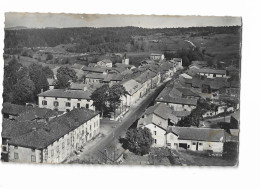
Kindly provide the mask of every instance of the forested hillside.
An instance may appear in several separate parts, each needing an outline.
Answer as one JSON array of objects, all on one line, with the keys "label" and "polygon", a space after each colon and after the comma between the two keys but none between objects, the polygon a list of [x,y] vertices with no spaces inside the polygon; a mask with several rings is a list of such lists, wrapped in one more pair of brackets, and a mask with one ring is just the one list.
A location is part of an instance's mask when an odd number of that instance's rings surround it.
[{"label": "forested hillside", "polygon": [[[15,54],[20,48],[27,47],[54,47],[61,44],[72,44],[66,50],[69,52],[75,52],[79,53],[84,52],[137,52],[149,50],[160,51],[165,50],[163,51],[171,50],[169,45],[165,45],[164,41],[168,37],[176,36],[180,35],[184,37],[207,36],[218,34],[238,34],[242,27],[234,26],[232,27],[208,27],[174,28],[152,29],[148,29],[135,27],[105,28],[61,28],[41,29],[5,30],[5,53],[10,54]],[[152,36],[150,40],[149,36]]]}]

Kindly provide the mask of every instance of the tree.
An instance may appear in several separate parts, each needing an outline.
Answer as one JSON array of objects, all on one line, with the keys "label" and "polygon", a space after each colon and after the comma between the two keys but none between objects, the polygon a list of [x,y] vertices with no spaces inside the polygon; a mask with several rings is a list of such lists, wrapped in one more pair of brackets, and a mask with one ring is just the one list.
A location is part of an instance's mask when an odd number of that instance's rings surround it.
[{"label": "tree", "polygon": [[49,84],[45,75],[44,70],[43,72],[43,67],[40,65],[38,65],[34,63],[29,66],[29,72],[30,80],[33,81],[35,88],[34,95],[34,99],[37,100],[37,96],[41,91],[41,90],[45,91],[49,89]]},{"label": "tree", "polygon": [[152,134],[148,128],[138,128],[136,129],[132,129],[128,130],[126,134],[125,139],[124,147],[128,149],[132,152],[139,155],[144,155],[150,152],[150,149],[153,142]]},{"label": "tree", "polygon": [[53,55],[49,53],[48,53],[46,58],[47,62],[48,60],[52,60],[53,59]]},{"label": "tree", "polygon": [[34,95],[35,87],[33,81],[32,81],[28,79],[24,78],[25,79],[20,80],[15,84],[13,94],[13,102],[16,104],[26,105],[24,104],[28,102],[33,102],[34,100]]},{"label": "tree", "polygon": [[115,117],[116,109],[120,106],[121,102],[121,96],[125,95],[126,93],[126,88],[125,90],[124,86],[117,84],[114,85],[108,89],[108,95],[107,99],[110,107],[113,111],[114,113],[114,119]]},{"label": "tree", "polygon": [[108,91],[109,87],[108,85],[104,85],[99,88],[98,88],[92,93],[91,98],[93,100],[93,104],[96,108],[97,110],[101,112],[101,116],[103,117],[103,113],[108,109],[107,105]]},{"label": "tree", "polygon": [[75,70],[72,69],[68,67],[64,66],[60,67],[57,71],[57,81],[55,83],[55,88],[61,89],[68,88],[70,86],[70,82],[73,81],[73,82],[77,81],[78,78],[76,74]]},{"label": "tree", "polygon": [[49,66],[46,66],[42,68],[42,69],[44,73],[47,78],[53,78],[54,77],[54,73],[53,72],[50,68]]}]

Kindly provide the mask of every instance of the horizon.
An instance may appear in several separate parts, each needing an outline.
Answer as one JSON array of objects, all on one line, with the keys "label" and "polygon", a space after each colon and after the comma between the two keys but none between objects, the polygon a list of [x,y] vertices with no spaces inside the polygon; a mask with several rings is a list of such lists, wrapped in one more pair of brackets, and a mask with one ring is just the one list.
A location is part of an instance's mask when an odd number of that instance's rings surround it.
[{"label": "horizon", "polygon": [[13,28],[18,27],[25,27],[31,29],[59,28],[81,28],[85,27],[94,28],[122,27],[137,27],[149,29],[168,28],[178,28],[201,27],[217,27],[242,26],[242,18],[240,17],[222,16],[224,17],[216,16],[185,16],[163,15],[123,15],[101,14],[86,14],[44,13],[25,13],[9,12],[5,14],[5,29]]}]

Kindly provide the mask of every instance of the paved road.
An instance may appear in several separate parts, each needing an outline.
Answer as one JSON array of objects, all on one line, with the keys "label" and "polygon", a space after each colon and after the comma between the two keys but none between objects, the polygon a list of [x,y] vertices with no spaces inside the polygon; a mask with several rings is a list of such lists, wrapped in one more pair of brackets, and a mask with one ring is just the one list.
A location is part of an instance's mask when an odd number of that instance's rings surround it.
[{"label": "paved road", "polygon": [[104,152],[104,150],[114,142],[114,140],[125,134],[128,128],[138,119],[139,119],[142,114],[149,105],[154,102],[155,99],[158,95],[163,89],[167,83],[167,81],[149,94],[138,104],[130,109],[124,117],[124,119],[117,125],[113,131],[95,145],[88,149],[84,150],[84,151],[81,155],[81,159],[84,159],[84,156],[93,156],[100,155],[100,152]]}]

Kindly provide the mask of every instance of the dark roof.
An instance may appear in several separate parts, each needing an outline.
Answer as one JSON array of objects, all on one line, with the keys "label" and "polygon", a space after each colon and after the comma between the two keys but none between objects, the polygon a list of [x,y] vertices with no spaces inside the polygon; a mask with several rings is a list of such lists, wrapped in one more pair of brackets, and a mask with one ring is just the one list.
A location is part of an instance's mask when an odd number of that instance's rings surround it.
[{"label": "dark roof", "polygon": [[192,140],[203,141],[220,142],[224,142],[224,130],[222,129],[203,128],[184,127],[173,127],[172,126],[171,131],[179,136],[179,139],[184,140]]},{"label": "dark roof", "polygon": [[181,92],[184,96],[188,96],[201,97],[196,93],[194,92],[189,89],[185,88],[177,88],[177,90]]},{"label": "dark roof", "polygon": [[90,73],[84,76],[87,78],[100,79],[104,79],[105,77],[106,76],[102,73]]},{"label": "dark roof", "polygon": [[[75,109],[69,112],[58,117],[53,119],[46,124],[48,125],[42,125],[39,127],[34,127],[28,132],[24,134],[20,135],[16,137],[12,137],[10,141],[9,140],[9,144],[14,145],[38,149],[42,149],[53,143],[55,141],[62,137],[66,134],[80,126],[84,123],[96,116],[98,113],[88,109],[82,108],[78,109]],[[27,122],[29,124],[33,124],[28,122]]]},{"label": "dark roof", "polygon": [[22,105],[13,104],[9,102],[5,102],[4,104],[3,102],[3,106],[2,113],[4,114],[15,115],[17,116],[24,112],[28,111],[29,110],[33,109],[33,107],[30,107]]},{"label": "dark roof", "polygon": [[189,111],[174,111],[171,113],[177,117],[185,117],[191,114],[191,112]]},{"label": "dark roof", "polygon": [[45,119],[58,116],[59,115],[63,114],[63,112],[60,112],[58,111],[45,108],[34,108],[31,110],[29,110],[20,114],[15,120],[20,121],[30,121],[40,119]]},{"label": "dark roof", "polygon": [[89,67],[85,66],[81,69],[84,71],[93,72],[102,73],[106,71],[107,69],[108,68],[102,67],[97,67],[99,66],[93,67]]},{"label": "dark roof", "polygon": [[148,115],[153,113],[154,114],[155,114],[166,120],[170,119],[173,120],[177,121],[178,120],[176,116],[172,114],[172,112],[171,108],[166,105],[162,103],[159,103],[155,105],[150,107],[146,110],[144,114]]},{"label": "dark roof", "polygon": [[73,98],[88,99],[92,99],[90,98],[91,94],[89,91],[74,90],[60,89],[51,89],[53,90],[49,90],[42,93],[38,94],[38,96],[53,97],[66,98]]},{"label": "dark roof", "polygon": [[197,101],[196,99],[180,98],[175,98],[168,95],[167,96],[155,99],[159,102],[164,102],[178,104],[191,105],[195,106],[197,105]]}]

